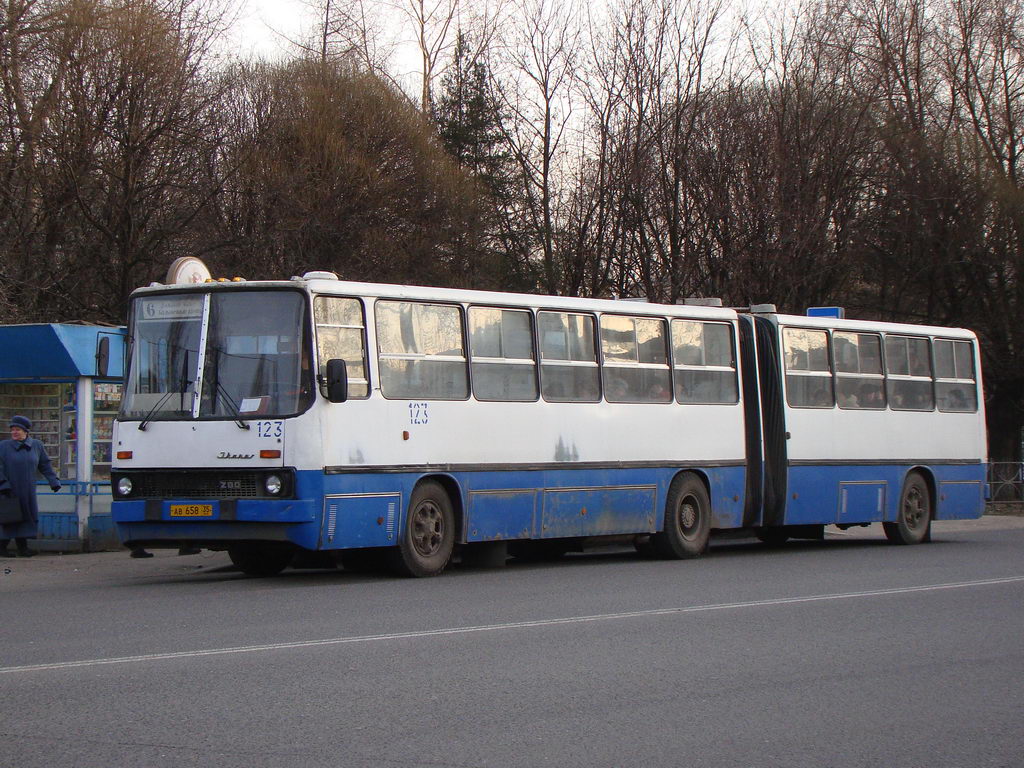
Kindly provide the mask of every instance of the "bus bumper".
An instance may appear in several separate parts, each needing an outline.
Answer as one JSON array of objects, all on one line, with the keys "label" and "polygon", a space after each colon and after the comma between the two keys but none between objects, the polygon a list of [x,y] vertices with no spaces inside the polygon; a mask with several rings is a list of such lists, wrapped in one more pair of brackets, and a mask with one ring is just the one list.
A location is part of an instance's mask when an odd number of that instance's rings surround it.
[{"label": "bus bumper", "polygon": [[[112,517],[121,541],[127,545],[153,548],[166,547],[194,546],[223,549],[232,544],[245,541],[285,542],[309,549],[316,549],[319,531],[313,500],[176,500],[115,501],[112,505]],[[180,516],[185,510],[190,516]]]},{"label": "bus bumper", "polygon": [[264,499],[200,500],[163,500],[112,501],[112,518],[115,523],[150,522],[166,522],[186,525],[228,521],[271,523],[307,523],[316,520],[316,511],[312,500],[298,499],[268,500]]}]

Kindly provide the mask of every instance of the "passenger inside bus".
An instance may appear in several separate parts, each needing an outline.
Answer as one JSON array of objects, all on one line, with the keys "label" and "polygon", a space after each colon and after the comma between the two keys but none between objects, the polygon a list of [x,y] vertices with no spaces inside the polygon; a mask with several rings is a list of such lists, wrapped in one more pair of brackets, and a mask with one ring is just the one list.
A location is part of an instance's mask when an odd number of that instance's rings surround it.
[{"label": "passenger inside bus", "polygon": [[857,396],[858,402],[858,407],[868,409],[880,409],[885,407],[885,400],[880,381],[876,383],[866,382],[861,385]]}]

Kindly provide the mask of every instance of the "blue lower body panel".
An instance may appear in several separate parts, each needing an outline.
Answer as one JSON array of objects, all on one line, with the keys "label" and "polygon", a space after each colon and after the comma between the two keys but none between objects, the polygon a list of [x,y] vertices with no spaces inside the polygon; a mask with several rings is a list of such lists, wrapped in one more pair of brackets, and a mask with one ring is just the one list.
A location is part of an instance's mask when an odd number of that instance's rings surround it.
[{"label": "blue lower body panel", "polygon": [[785,520],[786,525],[825,524],[853,524],[896,520],[904,482],[910,471],[917,471],[926,478],[933,495],[933,517],[938,520],[979,518],[984,512],[985,464],[906,465],[885,464],[873,465],[829,465],[793,466],[789,468]]},{"label": "blue lower body panel", "polygon": [[[454,504],[462,516],[462,542],[474,542],[650,533],[662,528],[667,490],[678,468],[553,469],[470,472],[296,472],[296,500],[242,499],[235,501],[172,499],[156,501],[114,501],[112,514],[122,541],[173,546],[186,541],[217,543],[246,540],[286,541],[308,549],[340,549],[393,546],[399,543],[409,500],[416,485],[427,475],[441,481],[453,492]],[[742,524],[745,471],[743,466],[693,468],[708,482],[714,528],[737,528]],[[213,512],[204,518],[171,517],[171,504],[211,504]]]},{"label": "blue lower body panel", "polygon": [[[652,532],[661,529],[668,486],[678,470],[669,468],[619,469],[532,470],[440,473],[450,486],[458,489],[458,507],[463,513],[463,542],[598,536]],[[397,545],[410,495],[424,473],[341,473],[324,476],[325,510],[320,548],[340,548]],[[745,477],[743,466],[697,470],[709,483],[715,527],[738,527],[742,520],[742,500]]]}]

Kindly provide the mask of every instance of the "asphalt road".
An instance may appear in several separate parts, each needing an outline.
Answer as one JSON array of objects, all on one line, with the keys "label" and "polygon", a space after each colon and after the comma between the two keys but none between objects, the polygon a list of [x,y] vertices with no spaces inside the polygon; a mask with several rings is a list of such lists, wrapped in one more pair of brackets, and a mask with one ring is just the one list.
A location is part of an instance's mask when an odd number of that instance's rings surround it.
[{"label": "asphalt road", "polygon": [[1024,765],[1024,520],[937,526],[934,543],[916,547],[889,546],[872,531],[771,549],[749,541],[719,541],[701,561],[646,561],[625,550],[570,556],[560,563],[519,565],[480,571],[455,569],[438,579],[414,580],[323,571],[289,571],[275,579],[250,579],[228,569],[224,555],[177,556],[169,552],[147,561],[113,553],[0,561],[0,661],[0,766],[324,766],[347,767],[606,766],[887,766],[967,767]]}]

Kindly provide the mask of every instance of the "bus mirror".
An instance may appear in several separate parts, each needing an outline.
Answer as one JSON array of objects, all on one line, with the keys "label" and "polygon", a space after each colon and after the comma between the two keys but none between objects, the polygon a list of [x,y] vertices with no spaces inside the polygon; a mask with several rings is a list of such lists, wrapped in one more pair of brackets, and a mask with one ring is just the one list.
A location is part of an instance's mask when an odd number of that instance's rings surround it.
[{"label": "bus mirror", "polygon": [[327,363],[326,371],[327,395],[327,399],[333,403],[337,403],[346,402],[348,394],[348,386],[347,365],[345,360],[341,359],[330,359]]},{"label": "bus mirror", "polygon": [[95,374],[97,378],[106,378],[108,374],[110,341],[109,336],[103,335],[97,339],[96,360],[96,370]]}]

